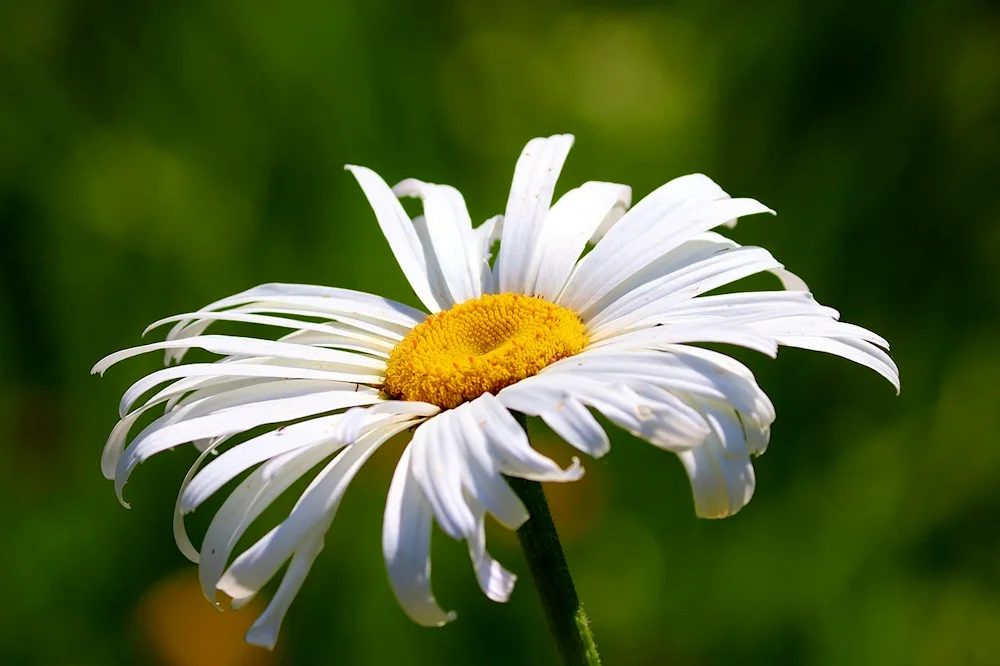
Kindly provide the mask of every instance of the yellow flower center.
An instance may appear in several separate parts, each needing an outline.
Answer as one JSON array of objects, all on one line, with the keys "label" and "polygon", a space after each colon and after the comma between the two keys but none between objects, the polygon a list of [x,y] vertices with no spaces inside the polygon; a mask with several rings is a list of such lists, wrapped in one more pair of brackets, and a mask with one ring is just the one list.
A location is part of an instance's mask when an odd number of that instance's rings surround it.
[{"label": "yellow flower center", "polygon": [[577,314],[565,308],[535,297],[507,293],[481,296],[434,315],[412,329],[390,354],[385,375],[384,391],[395,399],[428,402],[444,408],[454,408],[487,392],[492,393],[535,374],[551,363],[582,351],[588,341],[584,325]]}]

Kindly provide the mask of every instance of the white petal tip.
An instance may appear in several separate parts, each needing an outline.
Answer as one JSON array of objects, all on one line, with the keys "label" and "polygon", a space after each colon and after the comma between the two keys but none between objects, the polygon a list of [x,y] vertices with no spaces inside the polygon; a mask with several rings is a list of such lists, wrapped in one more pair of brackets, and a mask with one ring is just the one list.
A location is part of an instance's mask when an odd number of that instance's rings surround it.
[{"label": "white petal tip", "polygon": [[273,651],[277,641],[277,636],[273,636],[271,632],[266,630],[265,631],[257,632],[252,629],[245,634],[245,640],[248,644],[263,648],[268,650]]}]

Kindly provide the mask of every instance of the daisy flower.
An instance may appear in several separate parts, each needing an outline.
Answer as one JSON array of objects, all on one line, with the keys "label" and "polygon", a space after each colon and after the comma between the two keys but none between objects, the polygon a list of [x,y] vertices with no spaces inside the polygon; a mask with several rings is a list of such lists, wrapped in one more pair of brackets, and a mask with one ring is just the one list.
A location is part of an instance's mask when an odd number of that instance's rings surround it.
[{"label": "daisy flower", "polygon": [[[697,343],[730,343],[774,356],[780,344],[834,354],[871,368],[899,388],[898,373],[883,337],[839,320],[837,312],[816,302],[805,286],[765,249],[741,246],[711,229],[734,225],[738,217],[772,211],[754,199],[732,198],[706,175],[684,175],[656,189],[632,208],[629,186],[589,181],[552,202],[555,184],[574,137],[559,135],[529,141],[517,162],[505,213],[474,227],[461,193],[449,186],[408,179],[391,188],[372,169],[350,166],[397,261],[426,311],[365,293],[327,286],[267,284],[151,325],[174,324],[165,340],[113,353],[95,365],[95,373],[146,352],[165,351],[167,367],[133,383],[120,401],[120,417],[103,451],[102,469],[119,494],[136,465],[161,452],[192,442],[201,452],[181,484],[173,520],[177,545],[199,568],[204,593],[214,604],[221,590],[238,609],[287,565],[272,600],[248,633],[247,641],[273,647],[283,617],[323,546],[346,488],[371,455],[390,438],[405,432],[410,436],[389,484],[383,524],[383,553],[393,589],[403,610],[418,624],[438,627],[455,616],[439,607],[431,590],[430,540],[433,521],[451,538],[465,542],[481,591],[493,601],[507,601],[516,578],[485,549],[485,515],[514,531],[529,519],[529,511],[504,477],[557,482],[574,481],[584,473],[577,458],[566,469],[532,448],[517,418],[535,415],[573,447],[594,458],[609,452],[609,438],[594,414],[679,457],[689,476],[697,515],[714,518],[732,515],[749,501],[754,491],[753,457],[765,452],[776,410],[745,365]],[[285,519],[241,553],[233,552],[250,524],[297,479],[318,470]],[[247,472],[213,517],[199,551],[185,532],[183,517]],[[291,331],[276,340],[206,333],[211,325],[222,320]],[[777,275],[773,291],[709,293],[761,271]],[[172,365],[193,347],[221,356],[216,362]],[[129,432],[144,414],[160,406],[166,410],[129,440]],[[411,219],[399,201],[405,196],[420,199],[424,215]],[[278,426],[235,443],[232,438],[263,426]]]}]

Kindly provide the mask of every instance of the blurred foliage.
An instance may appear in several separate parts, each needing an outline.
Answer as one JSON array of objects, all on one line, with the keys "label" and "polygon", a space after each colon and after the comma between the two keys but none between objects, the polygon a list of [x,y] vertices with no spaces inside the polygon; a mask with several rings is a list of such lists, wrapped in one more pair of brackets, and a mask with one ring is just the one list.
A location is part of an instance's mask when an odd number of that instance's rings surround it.
[{"label": "blurred foliage", "polygon": [[630,183],[639,197],[675,175],[703,170],[736,195],[755,196],[780,212],[777,218],[745,220],[734,232],[740,242],[763,245],[809,281],[819,299],[889,339],[904,377],[901,398],[871,372],[822,355],[785,349],[777,362],[746,356],[779,410],[770,452],[757,462],[758,495],[739,516],[719,523],[695,519],[684,473],[675,458],[618,432],[610,456],[589,463],[582,483],[551,489],[570,561],[608,664],[743,664],[880,665],[995,664],[1000,657],[1000,492],[1000,414],[996,406],[1000,358],[1000,12],[994,3],[965,1],[584,2],[519,0],[504,3],[292,0],[282,3],[0,1],[0,496],[6,505],[0,567],[5,611],[0,627],[0,662],[7,664],[553,663],[555,654],[513,536],[498,529],[492,550],[523,578],[509,605],[494,605],[479,594],[462,547],[437,534],[434,585],[444,605],[459,610],[459,620],[441,631],[418,628],[395,606],[379,552],[381,512],[398,445],[380,453],[357,479],[331,531],[324,551],[289,615],[277,653],[248,657],[238,635],[249,621],[212,613],[184,577],[193,571],[171,542],[170,513],[178,481],[194,455],[186,448],[142,465],[127,490],[133,511],[121,510],[97,466],[123,388],[159,361],[138,359],[98,380],[87,372],[98,357],[134,343],[148,322],[269,280],[340,285],[414,302],[345,163],[369,164],[392,182],[412,175],[458,186],[477,220],[502,211],[516,155],[527,138],[565,130],[578,136],[559,188],[590,179]]}]

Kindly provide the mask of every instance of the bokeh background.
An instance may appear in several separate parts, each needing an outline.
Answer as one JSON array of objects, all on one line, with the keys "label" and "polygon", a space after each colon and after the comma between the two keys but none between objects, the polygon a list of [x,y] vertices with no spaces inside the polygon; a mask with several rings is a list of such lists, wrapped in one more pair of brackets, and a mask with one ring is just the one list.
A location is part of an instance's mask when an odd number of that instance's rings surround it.
[{"label": "bokeh background", "polygon": [[[503,3],[291,0],[284,2],[0,2],[0,592],[0,662],[13,665],[550,664],[557,658],[513,535],[497,530],[491,538],[493,553],[523,577],[509,605],[494,605],[478,593],[463,547],[438,534],[435,543],[435,591],[460,619],[440,631],[417,628],[396,607],[379,551],[381,511],[398,444],[383,451],[357,478],[273,653],[242,645],[241,636],[259,608],[218,615],[199,596],[191,566],[172,545],[170,517],[176,486],[195,453],[188,448],[155,458],[137,470],[126,492],[134,509],[122,510],[97,465],[122,390],[160,362],[152,355],[115,368],[102,381],[88,371],[105,353],[138,343],[145,324],[266,281],[300,281],[369,290],[415,304],[345,163],[369,164],[392,182],[411,175],[460,187],[477,221],[502,211],[516,155],[527,138],[568,130],[577,136],[559,191],[590,179],[630,183],[639,197],[675,175],[702,170],[735,195],[755,196],[780,212],[776,218],[748,218],[733,232],[740,242],[766,246],[846,318],[887,336],[904,379],[900,398],[875,374],[833,357],[785,349],[776,362],[744,354],[779,410],[770,451],[757,462],[757,496],[737,517],[718,522],[695,519],[686,477],[677,459],[616,431],[611,455],[589,463],[582,483],[550,489],[570,562],[608,664],[931,665],[1000,663],[1000,409],[1000,11],[995,3],[969,1],[586,2],[515,0]],[[569,453],[538,431],[539,444],[566,458]]]}]

